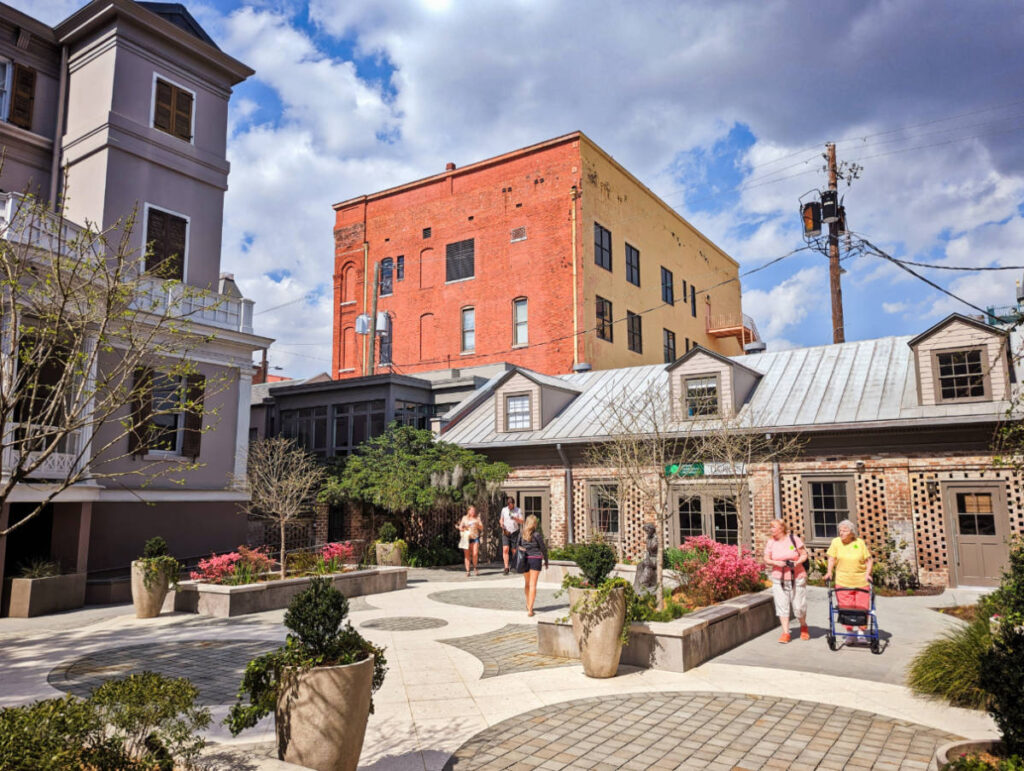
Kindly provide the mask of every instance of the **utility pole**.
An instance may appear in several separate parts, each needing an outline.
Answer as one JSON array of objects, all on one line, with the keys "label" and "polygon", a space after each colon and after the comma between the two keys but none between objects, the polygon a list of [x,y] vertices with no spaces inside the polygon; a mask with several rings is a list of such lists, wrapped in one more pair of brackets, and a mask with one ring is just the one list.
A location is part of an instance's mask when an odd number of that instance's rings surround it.
[{"label": "utility pole", "polygon": [[373,270],[374,272],[372,302],[372,308],[369,323],[369,342],[368,375],[373,375],[375,370],[376,352],[376,327],[377,307],[379,292],[380,268],[379,262],[375,262]]},{"label": "utility pole", "polygon": [[[845,342],[844,322],[841,285],[841,272],[839,246],[840,221],[836,219],[828,223],[829,229],[828,241],[829,249],[829,267],[832,314],[833,338],[833,343],[841,343]],[[837,194],[837,168],[835,144],[829,142],[826,146],[827,156],[829,190],[834,198]]]}]

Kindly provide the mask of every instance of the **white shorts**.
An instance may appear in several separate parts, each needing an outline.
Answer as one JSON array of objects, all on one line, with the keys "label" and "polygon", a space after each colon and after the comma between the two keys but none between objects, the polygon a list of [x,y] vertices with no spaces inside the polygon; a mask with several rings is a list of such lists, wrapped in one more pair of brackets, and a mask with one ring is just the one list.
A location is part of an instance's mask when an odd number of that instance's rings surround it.
[{"label": "white shorts", "polygon": [[776,614],[780,618],[789,619],[791,611],[794,618],[800,619],[806,617],[807,601],[807,595],[806,588],[807,576],[805,572],[794,580],[787,573],[784,588],[781,579],[772,578],[772,592]]}]

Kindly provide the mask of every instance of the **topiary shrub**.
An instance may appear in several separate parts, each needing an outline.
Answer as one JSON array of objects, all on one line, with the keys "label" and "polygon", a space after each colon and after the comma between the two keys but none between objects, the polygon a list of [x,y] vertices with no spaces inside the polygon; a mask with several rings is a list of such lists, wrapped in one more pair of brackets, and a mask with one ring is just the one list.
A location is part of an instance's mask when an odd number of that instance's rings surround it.
[{"label": "topiary shrub", "polygon": [[157,536],[147,540],[144,545],[143,555],[137,560],[142,570],[144,586],[149,590],[154,582],[163,580],[163,576],[175,587],[178,582],[180,573],[183,567],[174,557],[169,555],[166,541],[161,537]]},{"label": "topiary shrub", "polygon": [[600,542],[595,542],[582,545],[577,550],[575,561],[581,572],[586,586],[593,588],[599,588],[614,568],[616,563],[616,553],[608,544]]},{"label": "topiary shrub", "polygon": [[144,545],[143,558],[146,559],[165,556],[169,554],[168,546],[166,540],[162,537],[156,536],[147,540]]},{"label": "topiary shrub", "polygon": [[384,522],[378,530],[378,536],[377,540],[383,543],[394,543],[398,538],[398,531],[394,524],[390,522]]},{"label": "topiary shrub", "polygon": [[315,667],[345,665],[364,660],[370,655],[374,656],[373,693],[381,687],[387,668],[383,650],[366,640],[345,620],[348,612],[348,601],[326,578],[312,577],[308,588],[294,598],[284,616],[284,624],[290,631],[283,647],[250,661],[246,668],[238,695],[238,703],[232,706],[225,721],[233,736],[254,725],[265,716],[274,713],[283,670],[287,668],[307,670]]}]

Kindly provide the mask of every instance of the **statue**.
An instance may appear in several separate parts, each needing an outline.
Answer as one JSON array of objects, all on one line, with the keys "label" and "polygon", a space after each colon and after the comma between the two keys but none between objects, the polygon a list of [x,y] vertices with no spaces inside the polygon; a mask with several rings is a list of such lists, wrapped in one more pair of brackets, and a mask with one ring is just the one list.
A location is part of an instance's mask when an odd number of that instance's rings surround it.
[{"label": "statue", "polygon": [[655,593],[657,585],[657,565],[658,543],[656,532],[656,526],[652,523],[644,523],[643,528],[646,538],[646,545],[645,554],[638,565],[634,582],[634,589],[639,596]]}]

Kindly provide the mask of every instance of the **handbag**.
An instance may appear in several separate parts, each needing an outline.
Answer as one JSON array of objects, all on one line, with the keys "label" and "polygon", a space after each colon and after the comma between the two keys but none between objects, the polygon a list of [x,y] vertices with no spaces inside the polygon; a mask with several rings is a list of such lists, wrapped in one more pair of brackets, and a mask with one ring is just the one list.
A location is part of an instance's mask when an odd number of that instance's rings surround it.
[{"label": "handbag", "polygon": [[470,544],[469,545],[470,538],[468,530],[462,530],[460,538],[458,548],[464,550],[469,548]]},{"label": "handbag", "polygon": [[529,571],[529,562],[525,546],[519,544],[516,548],[516,553],[515,572],[519,574],[523,574]]}]

